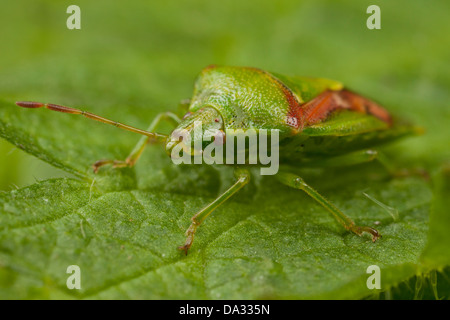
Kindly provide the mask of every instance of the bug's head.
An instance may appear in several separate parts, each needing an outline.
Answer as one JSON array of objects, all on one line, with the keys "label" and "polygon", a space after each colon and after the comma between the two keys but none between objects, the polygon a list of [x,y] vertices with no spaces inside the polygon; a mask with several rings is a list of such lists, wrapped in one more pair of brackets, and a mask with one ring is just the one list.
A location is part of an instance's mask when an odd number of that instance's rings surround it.
[{"label": "bug's head", "polygon": [[215,108],[208,106],[193,112],[188,112],[178,126],[172,132],[169,136],[166,143],[166,151],[170,157],[174,157],[181,156],[182,153],[192,156],[200,156],[205,148],[210,144],[213,143],[221,145],[225,143],[224,123],[221,115]]}]

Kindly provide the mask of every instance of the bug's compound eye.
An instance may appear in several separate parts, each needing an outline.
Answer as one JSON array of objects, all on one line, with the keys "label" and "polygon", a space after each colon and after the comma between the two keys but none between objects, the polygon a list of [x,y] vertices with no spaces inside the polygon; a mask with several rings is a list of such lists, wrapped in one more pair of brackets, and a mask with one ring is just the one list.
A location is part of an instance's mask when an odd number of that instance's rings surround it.
[{"label": "bug's compound eye", "polygon": [[174,142],[184,142],[188,140],[189,131],[181,129],[177,129],[173,131],[170,137],[170,140]]},{"label": "bug's compound eye", "polygon": [[183,116],[182,120],[184,120],[190,117],[193,113],[194,112],[188,112]]},{"label": "bug's compound eye", "polygon": [[166,151],[170,154],[173,148],[178,145],[183,149],[184,149],[188,148],[189,142],[189,133],[187,130],[179,129],[175,129],[171,134],[166,144]]}]

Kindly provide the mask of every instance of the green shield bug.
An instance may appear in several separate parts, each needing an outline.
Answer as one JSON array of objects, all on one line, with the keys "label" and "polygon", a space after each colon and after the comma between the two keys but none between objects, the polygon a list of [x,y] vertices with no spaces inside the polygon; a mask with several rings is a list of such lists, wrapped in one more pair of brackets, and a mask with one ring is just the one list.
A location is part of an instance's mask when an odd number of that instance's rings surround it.
[{"label": "green shield bug", "polygon": [[[270,144],[266,151],[276,155],[280,165],[288,167],[346,165],[371,161],[377,157],[377,152],[371,148],[418,131],[415,127],[392,118],[388,112],[376,103],[345,88],[340,82],[320,78],[292,77],[248,67],[225,67],[210,66],[202,70],[196,81],[192,98],[182,104],[188,112],[181,118],[176,113],[166,112],[158,115],[147,130],[142,130],[77,109],[51,104],[32,102],[16,102],[19,106],[29,108],[45,107],[55,111],[77,114],[127,130],[144,135],[125,160],[100,160],[93,164],[94,171],[107,164],[117,167],[134,166],[148,143],[162,143],[174,161],[183,152],[185,162],[211,151],[211,144],[218,148],[230,142],[230,132],[234,130],[249,139],[248,132],[264,133],[262,140],[249,140],[248,147],[244,144],[244,150],[249,151],[255,143],[259,145],[271,137],[276,137],[276,145]],[[248,183],[250,178],[249,166],[264,167],[267,163],[252,161],[249,155],[242,161],[233,162],[239,155],[228,150],[226,156],[216,150],[212,154],[219,163],[232,164],[235,168],[236,182],[209,204],[192,217],[192,223],[186,232],[186,243],[178,248],[187,252],[192,244],[196,230],[209,214]],[[369,233],[375,242],[381,235],[376,229],[368,226],[360,226],[311,187],[299,176],[284,169],[275,174],[279,181],[290,187],[302,190],[320,204],[346,229],[358,235]],[[154,132],[161,120],[168,120],[175,126],[170,136]],[[261,151],[253,160],[263,157]],[[237,148],[233,147],[229,150],[236,152]]]}]

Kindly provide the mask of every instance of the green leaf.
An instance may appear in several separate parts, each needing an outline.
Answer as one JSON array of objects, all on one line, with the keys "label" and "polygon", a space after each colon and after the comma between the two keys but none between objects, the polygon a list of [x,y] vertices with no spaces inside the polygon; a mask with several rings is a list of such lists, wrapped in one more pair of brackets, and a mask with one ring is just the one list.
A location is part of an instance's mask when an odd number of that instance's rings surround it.
[{"label": "green leaf", "polygon": [[448,211],[450,204],[450,199],[448,196],[450,193],[450,165],[447,164],[441,168],[434,178],[434,195],[430,212],[430,225],[428,238],[428,242],[421,257],[421,259],[424,265],[429,268],[442,270],[446,266],[450,265],[450,235],[448,231],[450,224],[450,215]]},{"label": "green leaf", "polygon": [[[322,208],[301,192],[281,185],[272,177],[256,177],[248,188],[214,212],[199,229],[189,255],[185,257],[176,247],[184,242],[184,234],[192,215],[232,182],[231,169],[206,166],[175,167],[156,146],[148,149],[136,169],[102,169],[98,177],[90,172],[89,165],[104,152],[107,157],[123,158],[130,147],[120,137],[123,132],[106,130],[105,126],[94,126],[87,132],[78,126],[93,124],[80,119],[72,119],[73,127],[68,130],[69,124],[52,118],[54,114],[44,110],[22,110],[3,103],[1,111],[0,133],[14,144],[83,178],[82,180],[66,178],[43,181],[22,189],[3,193],[0,198],[0,259],[5,280],[1,283],[4,296],[34,297],[194,299],[319,298],[360,298],[373,294],[366,286],[369,265],[378,265],[381,269],[384,290],[416,274],[420,256],[427,239],[428,210],[431,194],[427,184],[422,178],[387,179],[383,169],[376,164],[353,167],[345,170],[303,171],[303,177],[359,223],[376,226],[384,236],[374,244],[369,237],[358,237],[345,231]],[[82,290],[68,290],[66,268],[71,265],[80,265],[82,276]],[[398,219],[394,220],[390,213],[364,196],[363,192],[398,211]],[[50,131],[30,130],[50,123],[60,127],[57,137]],[[71,140],[77,130],[76,138],[86,142],[92,134],[90,149]],[[112,137],[118,152],[111,152],[112,144],[99,142],[109,140],[105,137]],[[26,122],[40,125],[24,126]],[[19,293],[13,288],[24,287]]]}]

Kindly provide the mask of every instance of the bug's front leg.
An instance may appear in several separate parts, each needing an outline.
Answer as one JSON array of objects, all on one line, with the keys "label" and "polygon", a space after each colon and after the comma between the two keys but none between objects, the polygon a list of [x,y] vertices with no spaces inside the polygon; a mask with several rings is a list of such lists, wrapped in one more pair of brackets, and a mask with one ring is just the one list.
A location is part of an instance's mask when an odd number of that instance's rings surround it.
[{"label": "bug's front leg", "polygon": [[305,182],[302,178],[294,174],[290,173],[281,172],[277,174],[277,178],[284,184],[293,188],[303,190],[311,197],[320,204],[331,213],[336,220],[346,229],[360,236],[364,233],[369,233],[372,237],[372,241],[374,242],[382,236],[377,230],[371,227],[365,226],[357,226],[354,221],[321,195],[314,189],[307,184]]},{"label": "bug's front leg", "polygon": [[[96,161],[92,166],[96,174],[101,166],[112,164],[114,168],[127,167],[133,167],[141,155],[147,145],[153,141],[150,137],[143,136],[125,160],[106,160],[104,159]],[[147,131],[151,132],[155,131],[156,127],[164,120],[168,121],[175,126],[181,121],[179,117],[174,113],[170,112],[164,112],[157,115],[150,125]]]},{"label": "bug's front leg", "polygon": [[204,220],[218,207],[248,183],[250,179],[250,173],[247,169],[237,168],[235,171],[235,175],[237,180],[232,186],[212,202],[198,212],[191,218],[192,222],[190,226],[186,232],[186,240],[184,245],[177,248],[184,251],[187,256],[187,252],[192,245],[194,238],[195,233],[197,229]]}]

